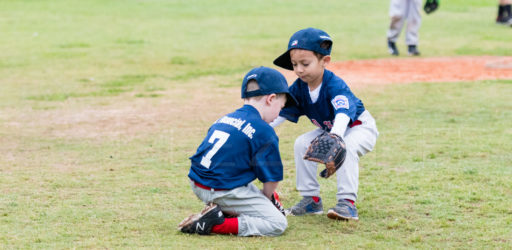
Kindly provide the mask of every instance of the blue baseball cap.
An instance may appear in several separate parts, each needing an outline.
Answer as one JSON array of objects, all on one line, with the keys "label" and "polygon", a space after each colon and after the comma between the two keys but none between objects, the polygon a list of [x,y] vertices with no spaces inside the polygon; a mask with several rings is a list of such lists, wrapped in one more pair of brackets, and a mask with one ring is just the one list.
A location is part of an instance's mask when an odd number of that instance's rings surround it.
[{"label": "blue baseball cap", "polygon": [[[287,101],[285,107],[297,105],[297,101],[290,93],[288,88],[288,84],[284,76],[278,71],[274,69],[266,67],[261,66],[261,67],[254,68],[246,74],[243,80],[241,91],[241,97],[246,98],[265,95],[283,93],[287,93]],[[259,88],[257,90],[247,91],[247,85],[250,80],[255,80],[257,83]]]},{"label": "blue baseball cap", "polygon": [[[307,28],[298,31],[292,35],[290,39],[288,44],[288,48],[286,52],[274,60],[274,64],[278,66],[289,70],[293,70],[293,66],[291,62],[290,53],[291,49],[300,49],[309,50],[324,55],[330,55],[332,46],[332,40],[329,35],[325,32],[319,29],[313,28]],[[321,44],[324,42],[330,42],[328,48],[322,48]]]}]

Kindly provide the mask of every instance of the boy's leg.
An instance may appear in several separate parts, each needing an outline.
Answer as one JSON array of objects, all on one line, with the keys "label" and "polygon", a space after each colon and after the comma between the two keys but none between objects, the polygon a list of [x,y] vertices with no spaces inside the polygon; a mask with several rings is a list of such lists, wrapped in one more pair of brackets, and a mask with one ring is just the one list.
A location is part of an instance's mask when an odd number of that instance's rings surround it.
[{"label": "boy's leg", "polygon": [[347,199],[348,200],[356,201],[359,181],[359,157],[371,151],[375,144],[378,136],[378,132],[375,121],[369,112],[365,111],[360,115],[359,119],[363,124],[347,129],[344,139],[347,149],[347,153],[345,161],[341,167],[336,173],[337,177],[337,183],[338,187],[337,198],[339,200]]},{"label": "boy's leg", "polygon": [[296,169],[296,189],[300,192],[301,196],[319,196],[320,192],[320,186],[317,179],[317,163],[303,159],[308,147],[310,146],[312,140],[322,133],[324,131],[318,128],[312,131],[306,133],[298,137],[295,142],[294,149],[294,153]]},{"label": "boy's leg", "polygon": [[378,132],[376,126],[375,121],[369,112],[365,111],[360,115],[359,119],[363,124],[348,129],[345,134],[345,141],[347,149],[347,153],[345,161],[341,168],[337,172],[337,178],[338,190],[337,197],[338,201],[335,207],[330,208],[328,211],[327,216],[332,219],[343,220],[358,220],[358,211],[353,203],[357,200],[359,169],[359,157],[372,150],[376,142],[378,136]]},{"label": "boy's leg", "polygon": [[421,11],[422,0],[408,0],[407,5],[407,17],[406,40],[406,44],[409,46],[414,45],[412,46],[417,46],[419,41],[419,31],[421,24]]},{"label": "boy's leg", "polygon": [[214,192],[213,198],[213,202],[219,205],[225,213],[236,214],[238,219],[238,236],[279,236],[284,232],[287,226],[287,222],[286,218],[256,186],[251,183],[246,186],[237,188],[229,191]]},{"label": "boy's leg", "polygon": [[320,186],[317,179],[317,163],[312,161],[304,160],[304,156],[313,139],[314,139],[324,131],[319,128],[306,133],[298,137],[295,142],[294,149],[294,153],[296,168],[296,188],[303,197],[302,200],[290,208],[286,210],[287,214],[295,215],[318,214],[323,214],[323,207],[321,199],[319,196],[320,192]]},{"label": "boy's leg", "polygon": [[387,35],[388,41],[394,43],[396,42],[398,38],[404,23],[404,21],[406,17],[406,2],[409,0],[391,0],[390,3],[389,15],[391,19],[388,31],[387,30]]},{"label": "boy's leg", "polygon": [[512,1],[510,0],[500,0],[499,3],[498,10],[498,14],[496,20],[497,23],[500,24],[512,25],[512,14],[511,7]]}]

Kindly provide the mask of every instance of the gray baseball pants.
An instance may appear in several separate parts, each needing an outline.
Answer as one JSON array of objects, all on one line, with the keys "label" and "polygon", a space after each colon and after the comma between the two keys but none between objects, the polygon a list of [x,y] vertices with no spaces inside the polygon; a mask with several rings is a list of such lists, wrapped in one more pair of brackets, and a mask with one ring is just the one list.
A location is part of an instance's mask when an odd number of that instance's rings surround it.
[{"label": "gray baseball pants", "polygon": [[238,236],[278,236],[282,234],[287,227],[287,222],[286,218],[272,203],[255,185],[251,183],[246,186],[239,187],[231,190],[221,191],[214,191],[208,190],[198,187],[191,181],[191,186],[194,193],[201,200],[206,204],[212,202],[220,206],[221,210],[225,213],[237,216],[239,225]]},{"label": "gray baseball pants", "polygon": [[[363,123],[351,128],[347,128],[344,135],[344,140],[346,144],[347,152],[345,161],[336,173],[337,179],[337,199],[348,199],[356,201],[359,181],[359,158],[372,150],[376,142],[379,133],[374,119],[368,111],[364,111],[358,119]],[[302,159],[312,140],[324,131],[319,128],[301,135],[297,138],[294,146],[296,170],[296,187],[302,196],[320,196],[320,186],[318,181],[317,164],[318,163]]]},{"label": "gray baseball pants", "polygon": [[417,45],[419,40],[419,31],[421,24],[421,15],[420,11],[422,2],[422,0],[391,0],[389,13],[391,20],[387,35],[388,40],[392,42],[396,42],[398,38],[403,26],[405,21],[407,20],[406,37],[406,41],[405,39],[407,45]]}]

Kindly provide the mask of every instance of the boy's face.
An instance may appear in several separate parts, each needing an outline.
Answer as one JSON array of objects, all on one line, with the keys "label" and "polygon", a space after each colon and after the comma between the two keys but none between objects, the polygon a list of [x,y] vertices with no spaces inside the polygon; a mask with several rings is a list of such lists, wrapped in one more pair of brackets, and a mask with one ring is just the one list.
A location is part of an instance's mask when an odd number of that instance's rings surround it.
[{"label": "boy's face", "polygon": [[290,51],[291,60],[293,67],[294,71],[299,78],[306,83],[315,85],[321,83],[324,70],[325,66],[330,62],[330,56],[325,56],[320,60],[312,51],[300,49],[294,49]]},{"label": "boy's face", "polygon": [[286,95],[279,95],[271,94],[266,97],[267,107],[265,110],[265,112],[262,116],[263,120],[268,123],[269,123],[275,120],[278,116],[281,110],[284,106],[287,100]]}]

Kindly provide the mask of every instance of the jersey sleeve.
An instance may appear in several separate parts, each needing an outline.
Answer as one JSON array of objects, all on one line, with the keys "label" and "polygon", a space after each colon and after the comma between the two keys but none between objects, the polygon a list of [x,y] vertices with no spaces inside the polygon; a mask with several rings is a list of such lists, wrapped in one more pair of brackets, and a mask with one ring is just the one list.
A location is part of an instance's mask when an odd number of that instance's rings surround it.
[{"label": "jersey sleeve", "polygon": [[343,80],[339,79],[340,83],[338,84],[333,84],[329,86],[328,93],[328,97],[334,111],[334,115],[341,113],[347,115],[351,120],[355,120],[357,109],[357,99],[350,90],[346,84]]},{"label": "jersey sleeve", "polygon": [[297,123],[300,116],[304,115],[300,108],[302,101],[302,96],[300,93],[299,86],[298,88],[298,83],[297,81],[289,87],[290,94],[294,96],[298,102],[298,106],[294,106],[283,108],[280,113],[279,116],[281,116],[292,122]]},{"label": "jersey sleeve", "polygon": [[292,122],[297,123],[299,119],[299,118],[302,114],[300,110],[297,107],[293,106],[295,107],[291,107],[283,108],[280,113],[279,116],[283,117]]},{"label": "jersey sleeve", "polygon": [[252,160],[251,165],[256,176],[262,183],[269,182],[277,182],[283,180],[283,167],[279,151],[277,135],[273,138],[272,138],[257,151]]}]

